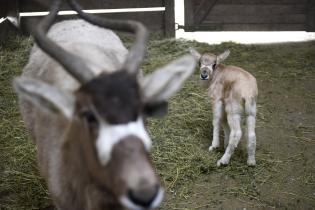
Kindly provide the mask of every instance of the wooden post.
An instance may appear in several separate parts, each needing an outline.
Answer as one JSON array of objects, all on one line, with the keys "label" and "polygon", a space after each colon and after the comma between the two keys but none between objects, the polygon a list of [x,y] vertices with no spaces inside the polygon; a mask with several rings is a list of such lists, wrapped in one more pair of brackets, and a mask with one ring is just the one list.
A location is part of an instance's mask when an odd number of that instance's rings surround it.
[{"label": "wooden post", "polygon": [[187,26],[193,26],[194,24],[194,4],[193,0],[185,0],[184,3],[184,13],[185,21],[184,25]]},{"label": "wooden post", "polygon": [[[5,18],[9,16],[12,18],[17,19],[16,22],[18,22],[19,17],[19,13],[18,0],[5,0],[0,3],[0,18]],[[15,23],[12,24],[16,25]]]},{"label": "wooden post", "polygon": [[17,35],[15,34],[20,34],[20,32],[12,23],[12,22],[7,19],[3,21],[0,25],[0,44],[4,43],[8,38],[8,37],[13,36]]},{"label": "wooden post", "polygon": [[165,13],[164,14],[164,36],[167,37],[175,37],[175,19],[174,4],[174,0],[164,0]]},{"label": "wooden post", "polygon": [[313,0],[308,0],[307,6],[306,17],[306,27],[305,27],[307,32],[315,32],[315,1]]},{"label": "wooden post", "polygon": [[6,17],[7,16],[8,8],[9,0],[3,0],[2,2],[1,0],[0,7],[0,18]]},{"label": "wooden post", "polygon": [[[0,18],[7,18],[1,23],[0,24],[0,40],[1,44],[3,42],[8,38],[6,37],[19,33],[19,31],[18,29],[20,25],[19,11],[18,8],[18,1],[16,0],[6,0],[0,3],[1,10],[0,8]],[[10,19],[8,18],[6,17],[10,17]]]}]

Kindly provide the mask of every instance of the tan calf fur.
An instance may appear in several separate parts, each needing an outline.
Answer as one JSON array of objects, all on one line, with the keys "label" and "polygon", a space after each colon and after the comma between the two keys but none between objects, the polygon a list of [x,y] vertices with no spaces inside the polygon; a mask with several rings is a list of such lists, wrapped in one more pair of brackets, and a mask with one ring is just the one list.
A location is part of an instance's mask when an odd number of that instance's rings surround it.
[{"label": "tan calf fur", "polygon": [[256,165],[255,157],[256,141],[255,128],[256,106],[256,101],[258,94],[257,82],[254,76],[240,67],[224,65],[220,63],[227,58],[230,52],[229,50],[217,56],[217,55],[210,53],[200,54],[194,49],[190,48],[191,54],[199,61],[200,67],[200,79],[204,86],[208,87],[208,95],[211,99],[213,115],[213,140],[209,150],[211,151],[219,147],[220,143],[219,138],[219,134],[220,126],[222,125],[225,135],[224,143],[226,148],[224,155],[217,163],[218,166],[228,164],[232,155],[240,140],[242,135],[241,122],[241,115],[245,114],[247,127],[245,136],[247,140],[247,145],[248,157],[247,164],[251,166]]}]

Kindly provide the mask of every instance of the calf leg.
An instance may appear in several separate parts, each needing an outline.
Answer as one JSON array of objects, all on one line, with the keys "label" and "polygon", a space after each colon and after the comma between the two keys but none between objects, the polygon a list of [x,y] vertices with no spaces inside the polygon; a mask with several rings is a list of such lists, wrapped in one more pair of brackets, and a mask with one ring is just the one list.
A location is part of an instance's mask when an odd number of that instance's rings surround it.
[{"label": "calf leg", "polygon": [[255,166],[256,164],[255,158],[256,144],[255,124],[256,120],[256,103],[254,99],[250,99],[252,100],[247,100],[245,103],[246,123],[247,127],[246,131],[247,145],[247,150],[248,154],[247,165],[251,166]]},{"label": "calf leg", "polygon": [[214,149],[219,147],[220,144],[219,139],[220,126],[221,122],[222,114],[222,101],[220,100],[218,100],[213,102],[212,111],[213,109],[213,138],[211,146],[209,147],[209,151],[215,150]]},{"label": "calf leg", "polygon": [[230,133],[230,128],[228,124],[226,116],[224,116],[222,120],[223,120],[222,124],[224,131],[224,148],[226,148],[228,146]]},{"label": "calf leg", "polygon": [[217,162],[217,166],[225,165],[229,163],[231,157],[240,140],[242,135],[241,124],[241,115],[239,114],[232,114],[228,113],[227,116],[228,124],[231,130],[230,131],[229,142],[224,154],[221,159]]}]

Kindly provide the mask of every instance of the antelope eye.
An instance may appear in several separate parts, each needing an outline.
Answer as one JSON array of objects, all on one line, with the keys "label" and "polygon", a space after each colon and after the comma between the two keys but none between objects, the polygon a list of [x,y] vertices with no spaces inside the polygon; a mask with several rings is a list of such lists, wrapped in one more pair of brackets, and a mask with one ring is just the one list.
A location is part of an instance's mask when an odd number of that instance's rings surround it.
[{"label": "antelope eye", "polygon": [[93,112],[89,111],[86,111],[82,112],[81,116],[90,124],[96,124],[98,122]]}]

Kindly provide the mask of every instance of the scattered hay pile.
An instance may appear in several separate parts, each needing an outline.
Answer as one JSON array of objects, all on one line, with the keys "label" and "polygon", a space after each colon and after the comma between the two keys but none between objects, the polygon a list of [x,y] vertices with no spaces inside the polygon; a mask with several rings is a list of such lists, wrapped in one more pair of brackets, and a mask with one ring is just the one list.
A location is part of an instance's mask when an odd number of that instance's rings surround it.
[{"label": "scattered hay pile", "polygon": [[[188,81],[183,88],[169,103],[169,115],[160,119],[149,119],[148,128],[154,142],[153,159],[167,191],[167,196],[161,209],[226,209],[255,208],[300,209],[315,208],[315,167],[315,135],[314,131],[315,89],[315,42],[272,45],[241,45],[233,43],[225,43],[218,45],[210,45],[182,40],[165,40],[155,39],[150,41],[147,57],[142,66],[143,71],[147,73],[181,55],[191,46],[201,52],[210,51],[218,53],[228,48],[232,51],[226,63],[243,67],[257,78],[259,90],[257,125],[257,168],[246,167],[246,154],[244,149],[237,150],[229,166],[220,169],[214,165],[223,152],[208,153],[207,149],[212,139],[210,103],[198,84],[198,72]],[[11,81],[14,76],[19,75],[27,60],[32,41],[26,38],[15,37],[0,46],[0,190],[0,209],[42,209],[52,206],[44,183],[37,171],[36,158],[36,150],[25,130],[19,114],[17,99],[11,88]]]}]

